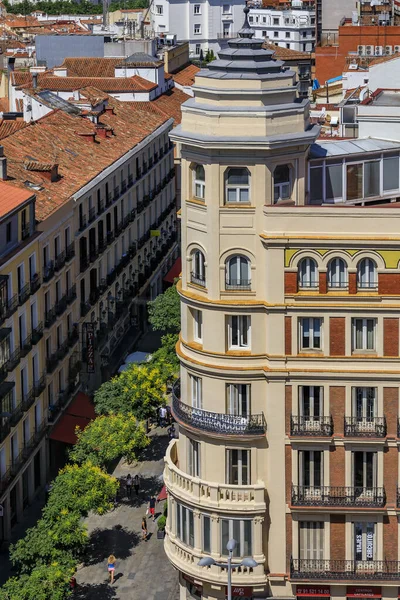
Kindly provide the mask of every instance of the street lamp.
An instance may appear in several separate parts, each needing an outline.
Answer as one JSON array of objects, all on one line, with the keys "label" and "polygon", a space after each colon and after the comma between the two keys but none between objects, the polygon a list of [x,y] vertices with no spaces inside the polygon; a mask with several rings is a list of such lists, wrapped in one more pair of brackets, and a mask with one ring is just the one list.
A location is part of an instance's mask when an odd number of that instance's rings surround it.
[{"label": "street lamp", "polygon": [[228,575],[228,595],[227,600],[232,600],[232,581],[231,583],[232,570],[238,568],[242,566],[249,568],[253,568],[259,565],[253,558],[249,557],[245,558],[238,564],[232,564],[233,551],[234,551],[236,546],[236,542],[234,539],[230,539],[228,542],[226,547],[228,551],[227,563],[219,563],[215,561],[212,557],[205,557],[200,559],[197,566],[206,567],[215,565],[223,569],[227,569]]}]

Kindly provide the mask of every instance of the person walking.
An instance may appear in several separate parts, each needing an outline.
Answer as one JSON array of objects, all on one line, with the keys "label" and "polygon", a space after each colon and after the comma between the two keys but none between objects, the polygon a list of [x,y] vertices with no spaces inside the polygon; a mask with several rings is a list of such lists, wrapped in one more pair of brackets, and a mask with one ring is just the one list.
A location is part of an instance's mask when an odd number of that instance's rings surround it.
[{"label": "person walking", "polygon": [[149,511],[150,517],[154,518],[153,519],[153,522],[155,522],[155,514],[156,498],[153,496],[151,496],[149,502]]},{"label": "person walking", "polygon": [[135,493],[138,498],[139,494],[140,484],[140,479],[138,474],[137,473],[134,477],[133,481],[133,485],[135,490]]},{"label": "person walking", "polygon": [[132,488],[132,478],[130,474],[128,474],[126,480],[126,489],[127,497],[130,498],[131,498]]},{"label": "person walking", "polygon": [[108,558],[108,575],[109,573],[110,583],[112,584],[114,583],[114,579],[115,567],[116,559],[114,555],[112,553]]},{"label": "person walking", "polygon": [[147,521],[145,516],[143,516],[142,519],[141,527],[142,531],[142,540],[145,541],[147,540],[148,531],[147,530]]},{"label": "person walking", "polygon": [[161,406],[159,410],[159,415],[160,427],[164,427],[166,426],[167,410],[165,406]]},{"label": "person walking", "polygon": [[176,436],[176,432],[174,424],[173,424],[168,428],[167,432],[170,440],[174,439]]}]

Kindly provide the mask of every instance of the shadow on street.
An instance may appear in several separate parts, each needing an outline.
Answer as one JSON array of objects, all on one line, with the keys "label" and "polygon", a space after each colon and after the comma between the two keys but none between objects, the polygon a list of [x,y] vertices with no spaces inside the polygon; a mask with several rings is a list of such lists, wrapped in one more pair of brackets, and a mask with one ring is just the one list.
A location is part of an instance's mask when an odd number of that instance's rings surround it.
[{"label": "shadow on street", "polygon": [[151,437],[151,444],[141,452],[138,458],[139,461],[157,461],[163,459],[169,442],[169,437],[165,434],[163,435],[159,435]]},{"label": "shadow on street", "polygon": [[[113,554],[120,559],[129,557],[132,549],[139,544],[140,538],[136,533],[129,531],[118,525],[110,529],[96,529],[91,533],[90,538],[89,546],[85,554],[85,565],[91,565],[106,561],[109,555]],[[106,575],[106,567],[105,572]]]},{"label": "shadow on street", "polygon": [[101,597],[101,600],[110,600],[117,597],[116,590],[108,583],[105,582],[100,584],[88,584],[78,585],[72,597],[76,600],[99,600]]}]

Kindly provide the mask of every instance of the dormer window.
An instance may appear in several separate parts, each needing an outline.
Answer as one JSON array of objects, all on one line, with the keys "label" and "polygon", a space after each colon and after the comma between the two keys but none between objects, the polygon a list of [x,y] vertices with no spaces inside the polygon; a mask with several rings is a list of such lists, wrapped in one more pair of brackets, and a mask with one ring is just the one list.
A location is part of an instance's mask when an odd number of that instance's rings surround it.
[{"label": "dormer window", "polygon": [[250,200],[250,184],[249,171],[245,168],[231,168],[227,170],[226,189],[226,203],[248,203]]}]

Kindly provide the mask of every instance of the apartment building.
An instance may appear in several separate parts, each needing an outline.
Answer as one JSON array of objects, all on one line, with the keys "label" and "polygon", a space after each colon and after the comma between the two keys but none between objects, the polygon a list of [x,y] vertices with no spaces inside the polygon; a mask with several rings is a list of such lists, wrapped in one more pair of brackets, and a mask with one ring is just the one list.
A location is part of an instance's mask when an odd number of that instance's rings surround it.
[{"label": "apartment building", "polygon": [[[4,384],[3,405],[4,419],[0,447],[0,503],[3,507],[3,537],[8,539],[12,525],[23,518],[23,509],[31,499],[38,482],[43,486],[50,464],[57,466],[58,457],[52,455],[44,438],[47,429],[51,440],[62,441],[65,427],[74,431],[74,419],[68,418],[63,426],[63,413],[79,389],[91,393],[116,369],[121,358],[119,345],[128,336],[132,343],[146,326],[146,303],[163,290],[163,278],[177,259],[175,178],[173,148],[168,136],[174,120],[144,106],[129,106],[91,88],[81,90],[74,103],[63,102],[59,108],[3,140],[3,180],[0,184],[22,200],[13,211],[2,216],[5,240],[12,221],[12,245],[4,246],[4,286],[4,343],[2,369]],[[34,452],[43,438],[43,455],[35,459]]]},{"label": "apartment building", "polygon": [[[400,569],[398,520],[399,430],[399,242],[400,142],[369,138],[336,142],[318,141],[319,127],[310,124],[308,99],[297,99],[294,73],[283,68],[254,36],[247,19],[236,40],[231,40],[227,50],[195,76],[194,96],[182,106],[182,123],[170,133],[181,154],[182,200],[182,279],[178,286],[182,305],[182,330],[177,350],[181,363],[181,377],[173,392],[173,413],[179,424],[179,439],[171,441],[165,457],[165,480],[168,491],[168,519],[165,542],[166,555],[180,573],[180,598],[226,598],[227,571],[216,564],[198,566],[202,557],[226,564],[228,539],[235,538],[232,581],[234,598],[397,598]],[[254,568],[239,564],[250,555],[258,564]]]},{"label": "apartment building", "polygon": [[281,47],[302,52],[311,52],[314,50],[316,35],[316,15],[315,8],[303,4],[295,0],[289,9],[287,7],[279,9],[275,7],[267,8],[262,7],[256,8],[251,8],[249,16],[249,22],[255,33],[255,37],[267,38],[272,43]]}]

